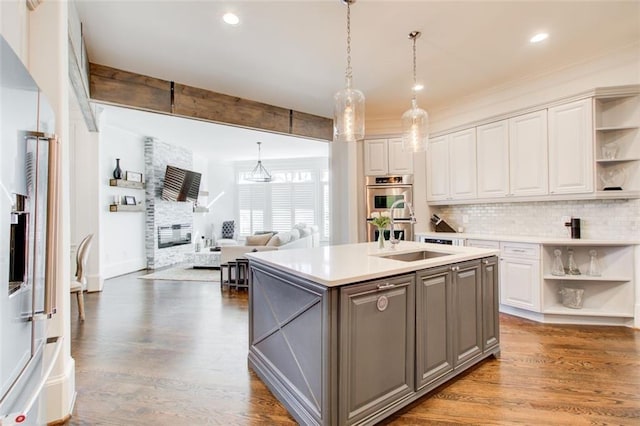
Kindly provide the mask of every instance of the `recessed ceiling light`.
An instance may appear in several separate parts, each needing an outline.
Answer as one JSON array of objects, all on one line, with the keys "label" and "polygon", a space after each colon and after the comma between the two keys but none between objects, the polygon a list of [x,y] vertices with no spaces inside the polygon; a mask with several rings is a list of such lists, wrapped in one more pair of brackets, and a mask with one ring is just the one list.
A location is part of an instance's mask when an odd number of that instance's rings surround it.
[{"label": "recessed ceiling light", "polygon": [[548,38],[548,34],[546,33],[539,33],[535,35],[530,39],[530,43],[537,43],[542,41]]},{"label": "recessed ceiling light", "polygon": [[424,89],[424,85],[420,83],[416,83],[413,87],[413,91],[420,91]]},{"label": "recessed ceiling light", "polygon": [[239,22],[240,21],[238,16],[233,13],[230,12],[225,14],[224,13],[223,18],[224,22],[230,25],[237,25]]}]

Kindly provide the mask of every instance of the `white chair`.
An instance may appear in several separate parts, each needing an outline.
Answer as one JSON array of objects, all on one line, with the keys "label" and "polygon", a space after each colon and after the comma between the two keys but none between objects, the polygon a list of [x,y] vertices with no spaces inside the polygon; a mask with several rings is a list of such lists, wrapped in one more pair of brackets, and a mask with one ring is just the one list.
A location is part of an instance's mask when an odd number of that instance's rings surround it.
[{"label": "white chair", "polygon": [[235,221],[231,220],[229,221],[224,221],[222,225],[221,238],[215,241],[215,245],[220,247],[223,246],[234,246],[238,244],[237,240],[235,238]]},{"label": "white chair", "polygon": [[87,260],[92,241],[93,234],[88,234],[81,242],[78,247],[76,254],[76,273],[75,280],[70,283],[70,293],[75,293],[77,301],[79,317],[81,321],[85,320],[84,302],[83,291],[86,284],[86,278],[85,273]]}]

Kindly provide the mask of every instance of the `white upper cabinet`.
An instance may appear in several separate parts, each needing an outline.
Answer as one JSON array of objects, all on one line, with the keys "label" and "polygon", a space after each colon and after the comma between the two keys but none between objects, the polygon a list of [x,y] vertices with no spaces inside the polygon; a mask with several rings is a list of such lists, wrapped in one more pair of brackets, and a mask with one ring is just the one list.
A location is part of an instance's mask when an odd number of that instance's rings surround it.
[{"label": "white upper cabinet", "polygon": [[509,133],[508,120],[503,120],[496,122],[476,127],[476,134],[477,178],[477,195],[479,199],[486,198],[505,197],[509,191]]},{"label": "white upper cabinet", "polygon": [[380,139],[376,140],[364,140],[364,155],[365,175],[386,175],[388,170],[388,164],[387,141],[386,139]]},{"label": "white upper cabinet", "polygon": [[477,122],[476,126],[461,131],[438,135],[430,140],[427,152],[427,201],[434,205],[514,201],[580,200],[616,198],[621,199],[640,198],[640,85],[595,88],[591,95],[584,94],[523,110]]},{"label": "white upper cabinet", "polygon": [[549,194],[568,194],[592,192],[594,179],[592,121],[592,103],[591,98],[547,109],[548,110],[549,174]]},{"label": "white upper cabinet", "polygon": [[430,138],[427,147],[427,200],[431,200],[436,201],[449,199],[449,161],[448,136],[442,136],[435,138]]},{"label": "white upper cabinet", "polygon": [[432,201],[470,199],[476,199],[476,165],[475,128],[472,128],[435,138],[429,139],[427,155],[427,200]]},{"label": "white upper cabinet", "polygon": [[388,174],[396,174],[400,175],[413,174],[413,152],[406,152],[403,148],[402,139],[398,138],[393,139],[388,139],[387,143],[388,151]]},{"label": "white upper cabinet", "polygon": [[475,199],[477,195],[476,174],[476,128],[471,128],[450,135],[449,144],[449,153],[450,193],[451,199]]},{"label": "white upper cabinet", "polygon": [[544,195],[548,193],[548,170],[547,147],[547,111],[546,109],[508,119],[509,121],[510,195],[515,196],[521,196]]},{"label": "white upper cabinet", "polygon": [[394,174],[400,175],[413,174],[413,153],[404,151],[402,147],[402,141],[399,139],[386,139],[364,140],[364,163],[365,175],[372,175],[377,176],[381,175]]}]

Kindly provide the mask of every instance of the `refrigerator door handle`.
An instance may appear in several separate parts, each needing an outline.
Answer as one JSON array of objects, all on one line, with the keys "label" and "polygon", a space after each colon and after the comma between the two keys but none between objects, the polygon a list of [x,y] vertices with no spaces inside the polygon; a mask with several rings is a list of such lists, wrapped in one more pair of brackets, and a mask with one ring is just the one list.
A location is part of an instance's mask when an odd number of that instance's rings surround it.
[{"label": "refrigerator door handle", "polygon": [[44,314],[49,317],[56,313],[57,308],[56,304],[57,282],[56,278],[58,255],[57,245],[58,237],[59,185],[59,141],[56,135],[52,135],[48,137],[49,145],[49,167],[48,181],[49,195],[47,205],[47,225],[45,275],[45,295]]},{"label": "refrigerator door handle", "polygon": [[[43,389],[55,365],[61,351],[63,339],[62,337],[56,337],[48,340],[48,344],[50,343],[55,345],[51,352],[52,354],[48,364],[44,370],[39,382],[29,397],[24,404],[24,409],[8,414],[4,418],[13,419],[21,418],[21,422],[27,420],[26,416],[30,411],[40,396]],[[41,350],[45,350],[44,349],[41,345]]]}]

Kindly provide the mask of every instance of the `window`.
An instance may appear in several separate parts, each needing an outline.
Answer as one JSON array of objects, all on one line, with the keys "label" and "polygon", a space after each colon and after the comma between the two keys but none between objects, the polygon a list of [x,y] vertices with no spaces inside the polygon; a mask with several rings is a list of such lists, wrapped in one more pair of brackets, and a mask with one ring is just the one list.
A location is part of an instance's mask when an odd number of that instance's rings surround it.
[{"label": "window", "polygon": [[276,161],[265,165],[272,175],[273,179],[271,183],[256,183],[244,180],[256,162],[236,163],[239,229],[240,237],[251,235],[258,231],[271,231],[278,232],[290,230],[294,224],[301,223],[318,226],[322,240],[329,240],[329,218],[330,212],[329,203],[328,160],[323,158]]}]

